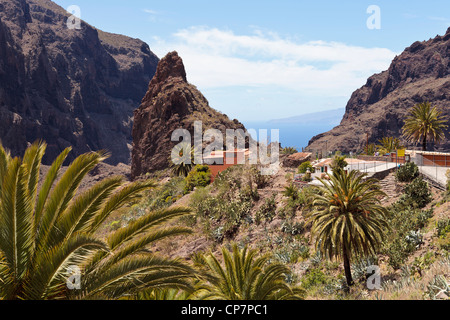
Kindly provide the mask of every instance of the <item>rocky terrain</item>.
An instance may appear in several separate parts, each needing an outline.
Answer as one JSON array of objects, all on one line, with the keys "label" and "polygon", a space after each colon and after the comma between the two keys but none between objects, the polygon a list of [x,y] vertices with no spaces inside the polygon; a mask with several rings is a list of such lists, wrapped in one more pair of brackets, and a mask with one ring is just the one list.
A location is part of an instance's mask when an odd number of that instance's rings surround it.
[{"label": "rocky terrain", "polygon": [[92,150],[107,149],[112,155],[108,160],[109,164],[129,163],[131,151],[131,135],[133,112],[138,106],[156,69],[158,59],[144,42],[124,36],[102,32],[82,21],[80,30],[67,28],[67,21],[70,14],[50,0],[0,0],[0,138],[4,146],[11,150],[14,155],[22,155],[27,145],[38,139],[43,139],[49,144],[43,163],[50,163],[65,147],[73,146],[70,160],[82,153]]},{"label": "rocky terrain", "polygon": [[[346,107],[346,111],[340,125],[328,132],[313,137],[307,149],[311,151],[340,150],[344,152],[355,152],[360,151],[365,147],[368,135],[369,143],[376,142],[383,137],[388,136],[401,137],[401,129],[409,109],[418,103],[428,101],[440,108],[450,120],[450,27],[444,36],[438,36],[425,42],[415,42],[400,55],[394,59],[388,70],[370,77],[365,85],[353,93]],[[436,146],[430,145],[430,150],[450,149],[450,139],[444,143]],[[449,130],[445,136],[450,137]]]},{"label": "rocky terrain", "polygon": [[172,142],[171,137],[174,130],[179,129],[185,129],[189,131],[192,137],[192,144],[194,136],[194,121],[201,121],[203,132],[208,129],[216,129],[221,131],[225,138],[226,129],[246,129],[237,119],[230,120],[227,115],[221,113],[210,107],[207,100],[196,87],[188,82],[183,62],[176,52],[171,52],[159,62],[156,73],[149,85],[149,89],[140,106],[134,113],[132,163],[132,176],[136,177],[146,173],[164,169],[168,167],[171,150],[178,142]]}]

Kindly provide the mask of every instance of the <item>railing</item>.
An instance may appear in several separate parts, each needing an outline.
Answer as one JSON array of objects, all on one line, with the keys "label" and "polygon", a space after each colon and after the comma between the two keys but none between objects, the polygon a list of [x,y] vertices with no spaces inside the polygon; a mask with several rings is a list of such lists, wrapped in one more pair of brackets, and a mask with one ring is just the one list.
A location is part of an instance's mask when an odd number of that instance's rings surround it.
[{"label": "railing", "polygon": [[422,176],[431,182],[433,186],[440,189],[445,190],[446,188],[447,179],[446,174],[449,169],[450,161],[446,161],[448,160],[441,157],[448,158],[450,157],[446,156],[434,155],[424,155],[416,153],[414,157],[411,158],[411,162],[413,162],[418,166]]}]

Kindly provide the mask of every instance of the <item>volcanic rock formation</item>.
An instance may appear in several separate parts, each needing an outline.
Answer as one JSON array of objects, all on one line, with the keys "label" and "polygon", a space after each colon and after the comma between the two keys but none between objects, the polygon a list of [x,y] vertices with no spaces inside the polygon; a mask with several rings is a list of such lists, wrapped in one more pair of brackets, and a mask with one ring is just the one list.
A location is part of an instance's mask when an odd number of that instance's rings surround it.
[{"label": "volcanic rock formation", "polygon": [[106,161],[112,164],[129,163],[131,151],[131,135],[133,111],[137,108],[148,87],[148,83],[156,71],[158,59],[150,50],[149,46],[140,40],[100,31],[82,21],[80,30],[68,28],[67,23],[70,14],[50,0],[0,0],[0,141],[15,155],[22,155],[28,144],[38,139],[44,139],[49,145],[43,163],[50,163],[65,147],[72,146],[73,150],[69,160],[84,152],[106,149],[113,155]]},{"label": "volcanic rock formation", "polygon": [[237,120],[231,120],[225,115],[211,108],[207,100],[195,86],[187,82],[186,74],[183,62],[176,52],[171,52],[159,62],[156,73],[150,83],[148,91],[139,108],[135,111],[133,128],[132,177],[136,177],[146,173],[167,168],[169,164],[171,150],[179,142],[172,142],[171,137],[174,130],[179,129],[185,129],[189,131],[193,140],[194,134],[194,121],[201,121],[203,132],[208,129],[216,129],[221,131],[225,138],[226,129],[241,129],[245,131],[245,127]]},{"label": "volcanic rock formation", "polygon": [[[341,124],[330,131],[313,137],[309,144],[307,150],[314,152],[322,152],[338,150],[345,152],[355,152],[364,150],[368,138],[369,143],[377,143],[382,137],[391,136],[402,138],[401,131],[410,108],[419,103],[427,101],[436,106],[450,119],[450,27],[444,36],[440,36],[423,42],[415,42],[400,55],[394,59],[388,70],[370,77],[365,85],[353,93],[347,105],[345,114]],[[436,145],[430,144],[430,150],[448,150],[450,146],[450,134],[448,128],[446,134],[446,142]],[[411,148],[412,145],[403,140],[404,144]]]}]

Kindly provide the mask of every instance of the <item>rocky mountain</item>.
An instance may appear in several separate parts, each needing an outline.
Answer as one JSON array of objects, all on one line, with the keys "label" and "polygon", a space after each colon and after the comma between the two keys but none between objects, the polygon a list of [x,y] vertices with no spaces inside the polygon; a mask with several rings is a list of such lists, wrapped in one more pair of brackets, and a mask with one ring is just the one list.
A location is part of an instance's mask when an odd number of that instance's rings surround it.
[{"label": "rocky mountain", "polygon": [[159,60],[151,51],[148,45],[139,40],[100,31],[82,21],[80,29],[69,29],[66,23],[70,14],[50,0],[0,0],[0,140],[15,155],[22,155],[27,145],[38,139],[43,139],[49,144],[44,162],[49,163],[67,146],[74,147],[70,158],[91,150],[108,149],[112,155],[107,162],[114,164],[121,162],[126,163],[130,161],[132,139],[131,135],[133,112],[139,105],[155,72]]},{"label": "rocky mountain", "polygon": [[[369,143],[376,142],[384,136],[401,137],[401,130],[409,109],[419,103],[428,101],[441,109],[450,120],[450,27],[445,34],[426,41],[414,43],[393,60],[388,70],[370,77],[365,85],[353,93],[346,107],[346,111],[340,125],[328,132],[319,135],[312,138],[307,149],[311,151],[340,150],[346,152],[355,152],[363,150],[368,137]],[[430,150],[448,150],[450,146],[450,133],[447,129],[446,135],[447,141],[438,145],[430,145]],[[413,146],[403,141],[408,147]]]},{"label": "rocky mountain", "polygon": [[149,85],[148,91],[139,108],[134,112],[132,163],[132,176],[136,177],[145,173],[168,168],[172,147],[179,143],[171,141],[172,132],[177,129],[185,129],[189,131],[192,137],[192,144],[194,136],[194,121],[201,121],[203,132],[208,129],[219,129],[225,138],[226,129],[241,129],[245,131],[245,126],[235,119],[231,121],[227,116],[211,108],[207,100],[196,87],[188,82],[183,62],[177,52],[171,52],[159,62],[156,73]]}]

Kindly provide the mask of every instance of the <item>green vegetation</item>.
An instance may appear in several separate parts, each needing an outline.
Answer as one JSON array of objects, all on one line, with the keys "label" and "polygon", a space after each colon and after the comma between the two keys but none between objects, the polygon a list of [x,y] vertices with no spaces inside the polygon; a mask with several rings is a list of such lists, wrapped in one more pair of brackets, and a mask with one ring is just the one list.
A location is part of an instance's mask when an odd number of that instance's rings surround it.
[{"label": "green vegetation", "polygon": [[450,252],[450,218],[445,218],[447,219],[442,219],[437,222],[437,234],[438,240],[437,242],[440,248],[442,249]]},{"label": "green vegetation", "polygon": [[308,168],[310,172],[313,173],[315,172],[315,168],[313,167],[309,161],[305,161],[307,162],[303,162],[298,168],[297,173],[302,174],[302,173],[306,173],[308,170]]},{"label": "green vegetation", "polygon": [[290,185],[285,187],[283,193],[281,194],[285,197],[284,206],[280,209],[279,213],[281,217],[293,217],[296,213],[305,203],[305,192],[299,190],[299,188],[292,183]]},{"label": "green vegetation", "polygon": [[330,166],[333,172],[333,174],[339,175],[348,164],[346,160],[345,162],[346,156],[344,155],[339,154],[341,153],[336,153],[334,157]]},{"label": "green vegetation", "polygon": [[[83,154],[75,159],[57,181],[61,167],[71,149],[64,150],[52,164],[39,190],[38,185],[41,163],[47,144],[38,142],[27,148],[23,159],[13,158],[0,146],[0,254],[2,261],[0,268],[0,296],[4,299],[65,299],[69,298],[98,299],[102,298],[115,299],[153,287],[167,287],[190,288],[188,279],[193,273],[193,269],[178,260],[169,259],[143,250],[146,246],[166,237],[189,233],[190,229],[179,227],[158,228],[163,222],[191,213],[189,208],[181,208],[151,212],[132,223],[109,234],[105,240],[97,236],[98,229],[111,214],[138,199],[143,191],[156,187],[153,182],[147,181],[124,184],[122,177],[111,177],[99,182],[88,190],[76,195],[80,185],[86,175],[107,157],[101,152]],[[83,290],[68,290],[68,270],[78,270],[84,270],[79,285]]]},{"label": "green vegetation", "polygon": [[250,211],[254,204],[253,200],[258,198],[257,187],[261,182],[259,170],[253,170],[253,167],[233,166],[218,175],[213,184],[206,189],[200,188],[191,196],[191,204],[200,219],[204,222],[205,232],[211,238],[219,243],[226,239],[232,239],[240,227],[243,223],[252,223],[253,219],[250,215]]},{"label": "green vegetation", "polygon": [[195,187],[204,187],[210,184],[211,182],[211,176],[212,178],[211,172],[208,166],[206,165],[197,165],[187,176],[186,178],[185,193],[189,193],[190,191],[194,190]]},{"label": "green vegetation", "polygon": [[232,300],[295,300],[302,299],[304,292],[301,288],[291,287],[286,281],[286,276],[292,272],[284,264],[270,261],[271,255],[269,254],[257,257],[257,250],[251,250],[246,247],[241,249],[234,243],[231,251],[223,247],[222,252],[224,262],[222,265],[217,258],[211,253],[207,255],[196,255],[195,260],[196,265],[202,272],[202,281],[198,284],[196,294],[199,299]]},{"label": "green vegetation", "polygon": [[448,120],[442,115],[442,111],[437,109],[436,107],[432,107],[428,101],[417,105],[412,108],[403,128],[402,127],[403,134],[406,138],[408,140],[414,143],[422,143],[422,147],[423,151],[427,151],[427,142],[432,141],[437,143],[446,138],[445,137],[444,129],[448,127],[446,124]]},{"label": "green vegetation", "polygon": [[[432,189],[420,176],[415,164],[407,164],[397,170],[397,191],[402,186],[403,194],[391,198],[381,191],[378,181],[356,171],[344,172],[345,158],[338,153],[334,159],[335,172],[321,187],[311,186],[300,188],[292,182],[293,171],[287,171],[275,177],[262,176],[258,166],[233,166],[220,173],[211,184],[208,166],[197,166],[184,177],[175,175],[159,187],[153,181],[125,182],[119,177],[109,177],[84,190],[79,190],[87,174],[107,156],[101,152],[80,155],[68,168],[61,169],[69,148],[60,155],[45,176],[38,177],[46,144],[35,143],[27,150],[23,159],[12,158],[0,145],[0,299],[127,299],[152,300],[231,299],[239,300],[264,299],[395,299],[401,298],[438,299],[450,287],[446,276],[450,271],[450,219],[446,211],[448,195],[431,193]],[[383,278],[381,290],[367,291],[368,266],[381,266]],[[79,284],[83,290],[68,290],[68,286],[77,284],[70,272],[82,271]],[[185,258],[167,258],[175,252],[180,252]],[[189,201],[190,208],[179,207],[179,202]],[[173,240],[178,234],[186,237]],[[167,178],[167,171],[159,176]]]},{"label": "green vegetation", "polygon": [[291,155],[297,153],[298,153],[297,149],[293,147],[286,147],[281,150],[281,154],[286,155]]},{"label": "green vegetation", "polygon": [[421,239],[420,230],[426,226],[429,220],[433,215],[433,210],[423,210],[419,209],[416,201],[423,201],[405,194],[398,201],[388,208],[388,213],[387,218],[388,222],[391,227],[387,234],[386,241],[384,242],[382,252],[389,257],[389,265],[396,269],[402,268],[410,254],[414,252],[421,244]]},{"label": "green vegetation", "polygon": [[423,208],[432,201],[432,195],[428,183],[421,178],[422,177],[417,177],[409,184],[405,187],[404,194],[400,200],[406,202],[414,207]]},{"label": "green vegetation", "polygon": [[401,143],[399,139],[394,137],[383,137],[383,138],[379,140],[380,145],[378,147],[378,151],[382,154],[388,154],[404,148]]},{"label": "green vegetation", "polygon": [[376,149],[376,145],[373,143],[366,145],[364,150],[364,154],[370,156],[374,156],[375,154]]},{"label": "green vegetation", "polygon": [[326,284],[330,281],[329,277],[328,277],[323,273],[321,269],[317,268],[313,268],[302,278],[301,283],[301,287],[305,289],[305,290],[309,290],[313,287]]},{"label": "green vegetation", "polygon": [[259,224],[263,221],[267,222],[271,222],[275,216],[276,214],[276,210],[277,206],[276,205],[275,198],[276,194],[274,194],[269,198],[267,198],[265,202],[259,209],[256,213],[255,217],[255,221],[258,225]]},{"label": "green vegetation", "polygon": [[403,165],[397,170],[396,175],[397,180],[401,182],[410,182],[412,181],[419,176],[419,170],[418,166],[414,163],[410,162]]},{"label": "green vegetation", "polygon": [[330,259],[337,257],[343,259],[347,285],[353,285],[350,264],[352,256],[365,256],[376,253],[382,242],[388,227],[385,218],[387,211],[380,203],[379,196],[385,196],[374,179],[363,180],[366,175],[353,170],[347,174],[341,170],[333,174],[329,183],[323,182],[324,186],[319,188],[322,194],[313,194],[311,201],[314,209],[309,215],[309,220],[312,224],[311,230],[312,236],[315,240],[317,250]]},{"label": "green vegetation", "polygon": [[[194,161],[194,147],[191,147],[189,143],[183,142],[174,147],[171,154],[169,162],[171,163],[172,171],[175,176],[180,176],[187,177],[190,171],[192,170]],[[175,159],[175,163],[171,162]]]}]

